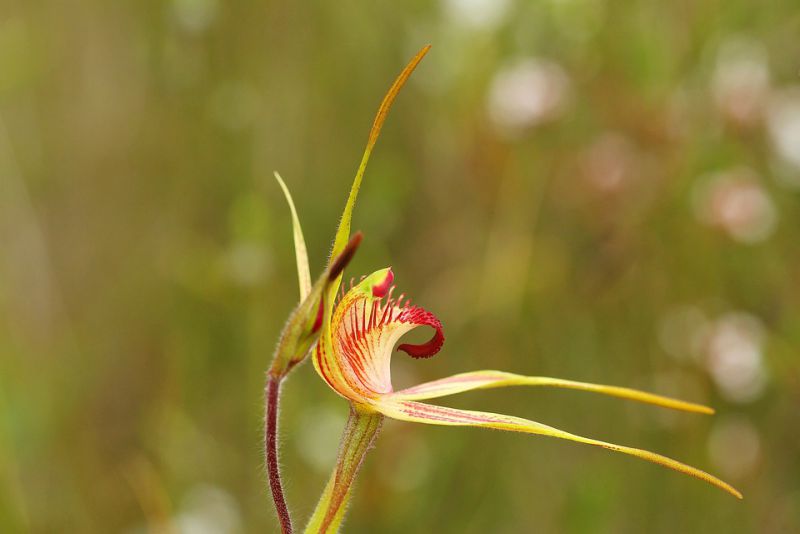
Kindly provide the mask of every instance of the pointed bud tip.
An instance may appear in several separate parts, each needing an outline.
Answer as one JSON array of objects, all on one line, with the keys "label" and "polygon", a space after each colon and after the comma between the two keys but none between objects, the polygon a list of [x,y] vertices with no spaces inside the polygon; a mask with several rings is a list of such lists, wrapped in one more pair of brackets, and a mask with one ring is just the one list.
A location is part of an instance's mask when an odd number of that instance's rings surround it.
[{"label": "pointed bud tip", "polygon": [[384,297],[387,293],[393,282],[394,278],[393,272],[390,266],[387,272],[386,276],[382,282],[373,286],[372,291],[373,296],[379,298]]},{"label": "pointed bud tip", "polygon": [[363,239],[363,234],[358,230],[350,239],[346,246],[332,264],[329,275],[329,279],[332,280],[341,274],[352,259],[361,242]]}]

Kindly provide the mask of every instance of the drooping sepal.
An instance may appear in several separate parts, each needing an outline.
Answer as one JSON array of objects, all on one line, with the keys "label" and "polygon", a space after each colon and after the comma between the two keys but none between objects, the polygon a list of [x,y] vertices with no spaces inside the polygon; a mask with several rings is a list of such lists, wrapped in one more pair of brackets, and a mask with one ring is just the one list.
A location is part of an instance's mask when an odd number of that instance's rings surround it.
[{"label": "drooping sepal", "polygon": [[413,401],[403,401],[384,398],[373,404],[374,408],[388,417],[404,421],[447,426],[470,426],[548,436],[600,447],[640,458],[669,468],[704,481],[741,499],[743,494],[727,483],[703,471],[659,454],[640,449],[615,444],[581,436],[536,422],[516,417],[492,413],[450,408]]}]

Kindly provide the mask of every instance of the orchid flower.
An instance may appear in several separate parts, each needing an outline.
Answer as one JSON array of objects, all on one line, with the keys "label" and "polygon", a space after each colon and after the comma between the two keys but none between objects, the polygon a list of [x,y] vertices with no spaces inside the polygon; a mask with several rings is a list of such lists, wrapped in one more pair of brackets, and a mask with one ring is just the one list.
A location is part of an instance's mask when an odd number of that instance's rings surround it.
[{"label": "orchid flower", "polygon": [[[536,376],[527,376],[492,370],[465,372],[395,392],[391,379],[391,356],[395,346],[405,334],[421,326],[433,328],[433,336],[423,344],[401,344],[396,348],[414,358],[428,358],[439,352],[445,342],[442,323],[433,313],[411,303],[404,295],[394,298],[394,273],[389,267],[364,276],[358,284],[351,283],[348,291],[341,290],[341,269],[332,270],[330,264],[345,263],[338,260],[329,264],[318,300],[313,301],[319,308],[313,324],[317,337],[312,358],[315,370],[333,391],[350,402],[350,415],[341,442],[337,463],[306,529],[307,533],[336,532],[341,524],[353,485],[367,451],[371,448],[386,417],[402,421],[445,426],[472,426],[554,437],[600,447],[638,457],[705,481],[739,498],[741,494],[727,483],[703,471],[659,454],[577,435],[538,422],[507,415],[443,407],[422,401],[473,390],[513,386],[545,386],[588,391],[689,412],[712,414],[713,410],[705,406],[627,388]],[[331,259],[351,255],[360,240],[359,233],[354,246],[348,239],[353,209],[367,163],[389,108],[400,89],[430,47],[424,47],[410,62],[397,78],[382,102],[370,133],[366,149],[352,186],[334,242]],[[292,212],[301,289],[303,293],[303,277],[308,278],[307,259],[302,269],[305,248],[291,197],[279,177]]]},{"label": "orchid flower", "polygon": [[[410,422],[434,425],[480,427],[554,437],[606,448],[650,461],[703,480],[741,499],[741,494],[730,485],[705,472],[656,453],[576,435],[538,422],[501,414],[457,409],[418,402],[472,390],[514,386],[547,386],[588,391],[684,411],[707,414],[713,413],[712,408],[632,389],[538,376],[525,376],[493,370],[485,370],[462,373],[397,391],[392,388],[390,365],[393,348],[403,335],[420,326],[430,327],[435,331],[429,341],[419,345],[401,344],[396,348],[415,358],[428,358],[437,353],[444,343],[442,324],[434,314],[405,300],[403,296],[392,298],[394,273],[387,267],[369,275],[341,296],[335,308],[326,310],[321,336],[313,356],[314,367],[328,386],[351,403],[351,419],[359,421],[363,429],[358,437],[363,442],[374,439],[383,417]],[[337,468],[344,473],[336,481],[345,497],[353,478],[345,470],[354,468],[352,456],[360,452],[342,450]],[[338,508],[345,501],[337,502],[333,487],[325,517],[318,517],[320,531],[324,532],[334,524]]]}]

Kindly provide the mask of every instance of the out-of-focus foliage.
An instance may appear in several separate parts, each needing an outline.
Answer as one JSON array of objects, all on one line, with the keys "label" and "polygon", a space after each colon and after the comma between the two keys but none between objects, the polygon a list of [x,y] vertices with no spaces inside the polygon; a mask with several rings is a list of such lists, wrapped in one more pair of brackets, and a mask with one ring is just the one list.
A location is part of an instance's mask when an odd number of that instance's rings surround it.
[{"label": "out-of-focus foliage", "polygon": [[[276,528],[261,466],[263,376],[283,321],[297,299],[290,217],[271,171],[279,169],[292,190],[306,234],[314,276],[321,270],[378,101],[401,66],[426,41],[435,46],[397,102],[373,156],[353,223],[367,236],[347,275],[359,275],[392,264],[401,288],[444,320],[448,340],[442,353],[427,362],[394,358],[397,387],[470,369],[491,368],[639,387],[716,406],[716,417],[684,415],[571,392],[524,390],[475,392],[451,402],[515,414],[604,439],[642,446],[711,470],[744,491],[742,503],[691,479],[632,459],[564,443],[471,429],[447,430],[389,422],[367,460],[346,525],[347,532],[594,532],[787,532],[800,530],[800,283],[800,14],[795,1],[450,0],[398,2],[8,0],[0,6],[0,532],[137,532],[166,527],[181,532],[264,532]],[[305,365],[288,382],[280,421],[288,495],[298,521],[309,516],[332,464],[347,408]]]}]

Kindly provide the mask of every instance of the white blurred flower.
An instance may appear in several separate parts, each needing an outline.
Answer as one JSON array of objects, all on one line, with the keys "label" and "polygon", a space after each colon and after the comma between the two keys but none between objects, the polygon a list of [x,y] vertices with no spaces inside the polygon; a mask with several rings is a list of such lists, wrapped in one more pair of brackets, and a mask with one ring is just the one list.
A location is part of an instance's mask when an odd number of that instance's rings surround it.
[{"label": "white blurred flower", "polygon": [[710,328],[706,347],[706,365],[721,394],[730,401],[743,403],[752,401],[760,396],[767,382],[767,375],[763,360],[763,326],[757,318],[749,314],[741,312],[734,312],[725,315],[717,320]]},{"label": "white blurred flower", "polygon": [[446,18],[456,24],[463,26],[479,29],[492,29],[496,27],[501,23],[507,12],[510,5],[510,0],[443,0],[442,4]]},{"label": "white blurred flower", "polygon": [[767,122],[772,142],[775,150],[782,159],[797,169],[800,169],[800,87],[795,87],[776,94],[771,101],[768,109]]},{"label": "white blurred flower", "polygon": [[769,95],[770,85],[770,76],[767,52],[763,45],[757,41],[741,38],[734,38],[725,42],[719,49],[711,86],[713,96],[716,106],[727,119],[743,125],[751,125],[760,120]]},{"label": "white blurred flower", "polygon": [[564,69],[558,64],[552,61],[536,59],[525,59],[502,69],[495,76],[490,87],[487,104],[490,118],[499,131],[513,137],[525,129],[560,117],[569,99],[570,81]]},{"label": "white blurred flower", "polygon": [[716,173],[705,180],[701,181],[694,193],[694,207],[697,218],[704,223],[720,228],[737,241],[750,244],[763,241],[769,237],[775,229],[777,221],[777,211],[771,199],[760,183],[758,177],[751,169],[737,168],[732,170]]},{"label": "white blurred flower", "polygon": [[712,429],[708,444],[709,452],[712,461],[726,477],[735,478],[741,478],[751,473],[756,466],[761,456],[761,441],[758,431],[750,421],[742,417],[728,416],[717,421]]},{"label": "white blurred flower", "polygon": [[179,25],[187,31],[194,32],[200,32],[208,28],[215,20],[219,10],[218,0],[173,0],[172,4],[172,8],[174,16]]},{"label": "white blurred flower", "polygon": [[242,531],[242,521],[239,508],[234,498],[231,494],[219,487],[207,484],[202,484],[193,487],[186,495],[180,513],[175,519],[176,531],[181,534],[234,534]]}]

